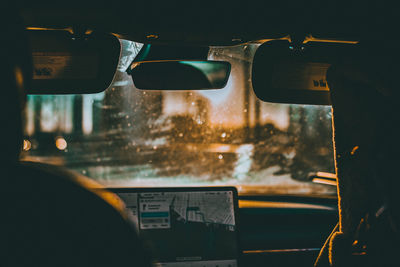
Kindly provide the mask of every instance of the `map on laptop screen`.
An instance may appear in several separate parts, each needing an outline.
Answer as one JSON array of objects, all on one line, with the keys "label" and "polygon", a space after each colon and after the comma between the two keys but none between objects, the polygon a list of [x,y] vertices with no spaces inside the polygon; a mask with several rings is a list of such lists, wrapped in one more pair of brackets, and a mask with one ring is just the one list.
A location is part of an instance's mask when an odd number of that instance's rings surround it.
[{"label": "map on laptop screen", "polygon": [[170,188],[166,189],[155,189],[119,189],[114,190],[125,203],[135,222],[139,233],[153,253],[157,261],[154,266],[194,266],[209,267],[213,266],[224,267],[232,267],[237,266],[238,248],[235,209],[237,205],[236,190],[229,188],[179,188],[174,190]]}]

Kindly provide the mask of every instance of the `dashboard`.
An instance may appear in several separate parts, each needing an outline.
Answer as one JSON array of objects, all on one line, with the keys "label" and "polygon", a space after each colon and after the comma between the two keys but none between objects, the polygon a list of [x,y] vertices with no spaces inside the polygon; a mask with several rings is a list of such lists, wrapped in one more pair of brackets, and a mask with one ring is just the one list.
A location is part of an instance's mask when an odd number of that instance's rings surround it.
[{"label": "dashboard", "polygon": [[241,258],[242,266],[312,266],[323,244],[338,221],[337,199],[333,198],[294,197],[284,196],[241,196],[239,199],[239,209],[240,229],[239,233],[240,243],[242,253]]}]

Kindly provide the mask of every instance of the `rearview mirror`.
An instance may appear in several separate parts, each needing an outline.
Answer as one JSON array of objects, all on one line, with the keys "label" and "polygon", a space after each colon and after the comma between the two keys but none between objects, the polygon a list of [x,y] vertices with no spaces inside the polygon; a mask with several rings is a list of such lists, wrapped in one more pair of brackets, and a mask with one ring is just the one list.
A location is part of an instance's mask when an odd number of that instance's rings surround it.
[{"label": "rearview mirror", "polygon": [[201,61],[179,60],[162,60],[160,61],[153,61],[133,62],[127,72],[132,76],[133,82],[136,88],[148,90],[192,90],[219,89],[224,88],[229,78],[231,67],[230,63],[222,61]]},{"label": "rearview mirror", "polygon": [[329,67],[343,58],[348,57],[355,53],[358,44],[343,43],[309,42],[298,47],[294,47],[286,40],[279,40],[264,43],[258,49],[254,57],[252,71],[252,83],[255,94],[262,100],[267,102],[284,103],[307,104],[330,105],[330,101],[329,88],[326,79],[326,74]]},{"label": "rearview mirror", "polygon": [[121,47],[118,38],[110,34],[103,34],[93,33],[89,35],[76,36],[67,31],[61,30],[28,30],[33,60],[33,79],[30,88],[27,88],[27,94],[84,94],[101,92],[108,88],[112,81],[116,71],[119,60]]}]

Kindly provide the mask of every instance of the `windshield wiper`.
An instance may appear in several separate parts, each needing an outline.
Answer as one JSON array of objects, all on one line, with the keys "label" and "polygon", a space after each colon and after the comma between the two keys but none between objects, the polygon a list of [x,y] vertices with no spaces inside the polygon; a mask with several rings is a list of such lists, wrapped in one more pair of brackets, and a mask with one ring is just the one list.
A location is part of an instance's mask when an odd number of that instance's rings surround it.
[{"label": "windshield wiper", "polygon": [[337,186],[337,175],[333,173],[322,172],[319,172],[315,173],[310,173],[308,177],[310,181],[314,182],[312,183],[324,184],[333,186]]}]

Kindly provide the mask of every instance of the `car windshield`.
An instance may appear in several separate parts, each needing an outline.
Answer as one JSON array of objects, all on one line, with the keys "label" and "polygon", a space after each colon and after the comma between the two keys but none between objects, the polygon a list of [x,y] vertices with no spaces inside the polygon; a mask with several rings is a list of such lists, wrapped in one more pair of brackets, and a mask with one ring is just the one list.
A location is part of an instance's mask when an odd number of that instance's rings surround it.
[{"label": "car windshield", "polygon": [[177,91],[148,91],[136,89],[131,78],[125,71],[143,45],[138,43],[121,39],[122,53],[114,81],[108,89],[102,93],[90,95],[29,95],[26,110],[23,160],[40,161],[64,166],[96,180],[109,187],[157,186],[234,185],[243,193],[306,195],[336,195],[336,187],[312,183],[309,175],[318,172],[334,172],[330,107],[264,103],[257,99],[251,85],[251,71],[252,59],[259,44],[247,44],[225,47],[210,47],[208,59],[228,61],[232,66],[231,75],[226,86],[222,90]]}]

